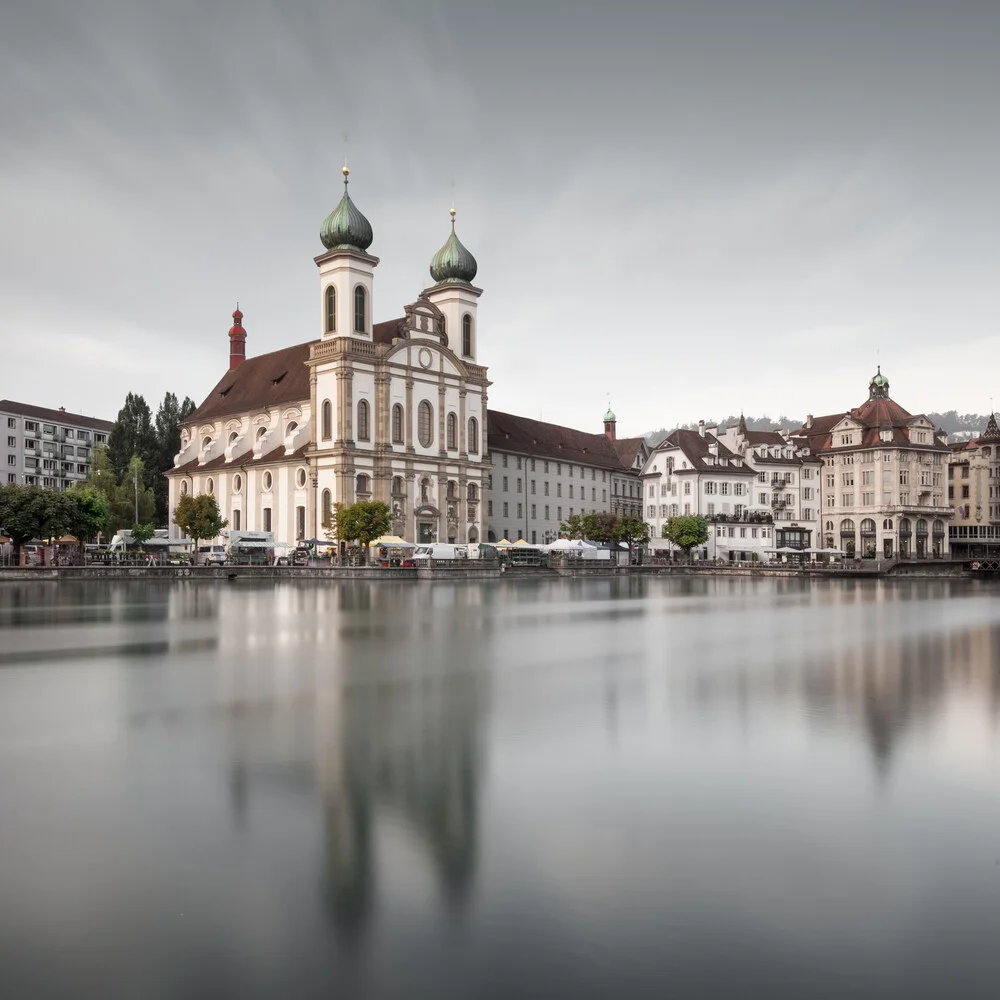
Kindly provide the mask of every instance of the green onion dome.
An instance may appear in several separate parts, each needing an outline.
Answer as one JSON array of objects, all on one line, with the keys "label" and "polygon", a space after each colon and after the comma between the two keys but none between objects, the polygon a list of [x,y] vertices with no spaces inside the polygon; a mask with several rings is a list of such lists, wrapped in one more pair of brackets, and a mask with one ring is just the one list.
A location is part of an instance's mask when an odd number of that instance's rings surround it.
[{"label": "green onion dome", "polygon": [[477,274],[478,266],[474,257],[460,241],[455,232],[455,209],[450,209],[452,231],[447,241],[432,258],[430,265],[430,273],[435,282],[456,282],[471,283]]},{"label": "green onion dome", "polygon": [[346,164],[343,168],[345,190],[341,201],[324,222],[320,231],[320,239],[328,250],[347,249],[365,252],[373,241],[373,232],[370,223],[354,204],[347,191],[349,170]]},{"label": "green onion dome", "polygon": [[872,378],[869,385],[870,399],[881,398],[888,398],[889,392],[889,380],[880,372],[880,366],[878,366],[877,372]]},{"label": "green onion dome", "polygon": [[616,417],[614,413],[609,406],[609,407],[604,416],[604,422],[616,422]]}]

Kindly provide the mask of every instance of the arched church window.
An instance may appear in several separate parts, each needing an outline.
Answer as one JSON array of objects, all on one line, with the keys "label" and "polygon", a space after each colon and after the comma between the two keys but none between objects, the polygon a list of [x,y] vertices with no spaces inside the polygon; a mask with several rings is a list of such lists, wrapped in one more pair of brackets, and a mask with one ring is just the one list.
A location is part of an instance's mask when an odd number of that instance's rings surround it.
[{"label": "arched church window", "polygon": [[211,446],[212,440],[210,436],[206,436],[203,440],[202,449],[207,450]]},{"label": "arched church window", "polygon": [[403,477],[397,476],[393,478],[391,490],[393,495],[397,496],[405,494],[405,486]]},{"label": "arched church window", "polygon": [[354,331],[358,333],[365,333],[367,328],[366,290],[363,285],[359,285],[355,288],[354,295]]},{"label": "arched church window", "polygon": [[364,474],[359,474],[356,478],[356,492],[359,496],[363,494],[370,494],[370,481],[368,476]]},{"label": "arched church window", "polygon": [[331,519],[332,507],[332,499],[330,490],[325,489],[322,494],[322,522],[324,526],[328,525]]},{"label": "arched church window", "polygon": [[367,441],[370,439],[370,421],[369,417],[370,411],[368,402],[365,400],[360,400],[357,407],[357,432],[358,440]]},{"label": "arched church window", "polygon": [[326,317],[326,332],[331,333],[336,331],[336,291],[335,286],[331,285],[327,287],[325,295]]},{"label": "arched church window", "polygon": [[433,441],[433,410],[430,403],[425,400],[420,402],[418,409],[418,440],[423,447],[429,447]]},{"label": "arched church window", "polygon": [[403,407],[399,404],[395,404],[392,409],[391,431],[393,443],[403,443]]},{"label": "arched church window", "polygon": [[235,443],[239,436],[237,431],[233,431],[229,436],[228,444],[231,446]]},{"label": "arched church window", "polygon": [[479,450],[478,431],[478,422],[475,417],[470,417],[468,423],[468,450],[469,454],[478,454]]},{"label": "arched church window", "polygon": [[449,413],[447,417],[447,442],[446,446],[448,450],[455,450],[457,447],[457,416],[453,413]]},{"label": "arched church window", "polygon": [[324,400],[322,407],[322,438],[325,440],[330,440],[332,436],[332,405],[330,400]]},{"label": "arched church window", "polygon": [[468,314],[463,315],[463,355],[467,357],[471,357],[473,353],[472,346],[473,329],[472,328],[472,317]]},{"label": "arched church window", "polygon": [[478,490],[475,483],[469,483],[467,486],[467,501],[474,502],[478,500]]}]

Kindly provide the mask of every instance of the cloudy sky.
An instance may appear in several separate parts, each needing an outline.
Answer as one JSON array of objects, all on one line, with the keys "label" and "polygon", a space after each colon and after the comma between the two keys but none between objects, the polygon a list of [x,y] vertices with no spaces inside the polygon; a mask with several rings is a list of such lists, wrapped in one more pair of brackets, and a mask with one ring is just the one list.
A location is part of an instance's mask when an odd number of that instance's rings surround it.
[{"label": "cloudy sky", "polygon": [[112,417],[129,389],[155,403],[167,389],[200,400],[227,367],[229,318],[237,298],[246,315],[249,353],[259,353],[318,336],[318,226],[338,200],[346,134],[354,199],[375,228],[375,320],[393,318],[428,283],[428,260],[446,237],[454,197],[460,237],[480,261],[480,359],[492,372],[491,406],[597,430],[609,393],[623,434],[734,412],[837,412],[860,402],[878,361],[891,379],[894,397],[912,410],[986,411],[995,392],[1000,329],[1000,114],[1000,4],[910,0],[615,0],[368,0],[350,5],[333,0],[6,0],[0,9],[0,396]]}]

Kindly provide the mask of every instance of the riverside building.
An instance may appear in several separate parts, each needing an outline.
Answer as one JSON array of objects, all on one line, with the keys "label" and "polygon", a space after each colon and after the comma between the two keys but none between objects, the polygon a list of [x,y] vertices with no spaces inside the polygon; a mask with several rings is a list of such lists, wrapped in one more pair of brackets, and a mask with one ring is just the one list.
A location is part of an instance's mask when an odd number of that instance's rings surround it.
[{"label": "riverside building", "polygon": [[111,422],[92,417],[67,412],[65,408],[51,409],[9,400],[0,400],[0,422],[6,446],[1,453],[5,456],[3,483],[18,483],[62,490],[85,480],[89,474],[93,445],[105,444],[113,426]]},{"label": "riverside building", "polygon": [[947,500],[946,481],[950,451],[943,431],[937,430],[926,415],[913,415],[889,397],[889,382],[879,369],[869,383],[869,398],[860,406],[845,412],[818,417],[808,416],[804,425],[791,433],[791,439],[822,460],[821,548],[842,551],[849,558],[876,559],[948,557],[949,547],[947,525],[955,513]]},{"label": "riverside building", "polygon": [[1000,558],[1000,432],[995,415],[991,413],[982,436],[952,446],[948,461],[948,500],[954,512],[949,529],[949,545],[953,556],[975,560]]},{"label": "riverside building", "polygon": [[[376,258],[368,252],[373,242],[373,228],[349,196],[346,166],[343,197],[321,226],[322,251],[317,257],[317,335],[314,339],[256,357],[246,357],[247,334],[239,308],[233,315],[228,369],[181,429],[181,449],[169,474],[171,510],[183,494],[212,493],[232,529],[272,531],[277,545],[314,537],[333,539],[335,505],[381,499],[391,506],[393,533],[415,542],[473,542],[485,538],[484,494],[487,483],[487,369],[479,363],[477,262],[456,236],[454,209],[449,236],[430,262],[431,284],[393,320],[374,323]],[[171,536],[180,537],[179,528],[171,524]]]},{"label": "riverside building", "polygon": [[487,485],[488,541],[524,539],[531,544],[546,544],[560,537],[560,524],[576,514],[609,512],[623,516],[642,516],[640,471],[649,451],[643,437],[617,439],[615,414],[609,408],[604,416],[604,434],[591,433],[493,410],[487,412],[491,470]]}]

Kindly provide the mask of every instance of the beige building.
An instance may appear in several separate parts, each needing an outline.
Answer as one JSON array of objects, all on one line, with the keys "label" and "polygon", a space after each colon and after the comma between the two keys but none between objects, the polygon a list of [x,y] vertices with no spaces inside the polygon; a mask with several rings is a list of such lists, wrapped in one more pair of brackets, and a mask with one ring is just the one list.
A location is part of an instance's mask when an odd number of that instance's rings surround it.
[{"label": "beige building", "polygon": [[994,414],[991,413],[985,430],[980,437],[952,446],[948,467],[948,499],[954,511],[954,517],[949,529],[950,548],[954,556],[968,559],[997,558],[1000,554],[1000,431]]},{"label": "beige building", "polygon": [[949,452],[945,434],[924,415],[913,415],[889,397],[889,380],[878,371],[869,384],[869,399],[860,406],[843,413],[807,418],[804,425],[790,435],[822,460],[821,548],[842,550],[850,559],[947,558],[950,549],[946,526],[954,514],[945,494]]}]

